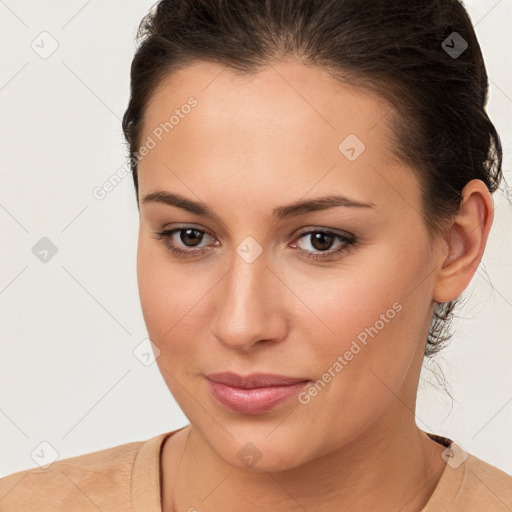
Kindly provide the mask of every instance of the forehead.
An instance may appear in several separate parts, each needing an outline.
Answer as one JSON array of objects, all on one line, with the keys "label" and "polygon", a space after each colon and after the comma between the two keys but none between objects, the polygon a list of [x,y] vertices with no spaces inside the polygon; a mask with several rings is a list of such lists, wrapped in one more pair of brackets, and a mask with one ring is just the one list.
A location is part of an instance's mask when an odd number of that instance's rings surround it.
[{"label": "forehead", "polygon": [[[307,66],[290,57],[267,66],[252,74],[240,74],[220,64],[196,62],[167,76],[154,91],[146,108],[142,132],[146,132],[166,121],[192,97],[198,100],[198,108],[193,108],[194,131],[203,126],[199,136],[214,135],[210,130],[214,125],[217,129],[231,128],[236,129],[245,128],[243,133],[247,134],[250,128],[260,139],[273,136],[278,128],[285,128],[282,135],[297,135],[297,128],[302,128],[301,133],[314,140],[328,134],[337,138],[351,130],[362,137],[383,120],[392,108],[386,101],[359,88],[336,81],[326,69],[315,66]],[[375,130],[372,136],[377,140],[385,133],[386,123],[382,123],[379,130]],[[317,130],[321,130],[317,137],[312,137]],[[180,132],[186,130],[182,125]]]},{"label": "forehead", "polygon": [[[140,140],[142,144],[153,138],[152,148],[139,163],[139,186],[142,194],[158,185],[183,188],[184,184],[198,195],[206,188],[221,190],[229,197],[230,190],[239,197],[244,188],[259,196],[296,199],[309,192],[331,192],[341,186],[346,194],[362,200],[374,201],[376,194],[382,193],[383,174],[402,173],[400,177],[388,176],[407,186],[413,174],[393,155],[390,122],[392,108],[386,101],[359,88],[337,82],[324,69],[305,65],[291,59],[269,65],[254,74],[242,76],[220,65],[202,62],[192,64],[168,76],[155,91],[147,105]],[[346,149],[355,149],[356,159],[347,158]]]}]

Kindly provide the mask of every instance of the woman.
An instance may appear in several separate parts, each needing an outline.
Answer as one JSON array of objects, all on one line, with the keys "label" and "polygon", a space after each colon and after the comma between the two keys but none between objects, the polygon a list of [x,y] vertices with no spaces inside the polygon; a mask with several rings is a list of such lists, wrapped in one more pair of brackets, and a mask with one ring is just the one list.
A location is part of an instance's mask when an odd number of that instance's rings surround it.
[{"label": "woman", "polygon": [[51,466],[17,473],[0,480],[2,510],[273,511],[288,510],[477,511],[512,510],[512,477],[468,453],[450,439],[420,430],[415,423],[416,394],[422,360],[440,350],[455,301],[469,284],[481,260],[493,219],[492,194],[500,185],[502,151],[498,135],[486,113],[487,77],[480,48],[468,15],[458,1],[261,0],[162,0],[142,22],[139,46],[131,67],[131,98],[122,123],[130,154],[140,221],[137,274],[143,314],[162,376],[191,425],[149,439],[55,462]]}]

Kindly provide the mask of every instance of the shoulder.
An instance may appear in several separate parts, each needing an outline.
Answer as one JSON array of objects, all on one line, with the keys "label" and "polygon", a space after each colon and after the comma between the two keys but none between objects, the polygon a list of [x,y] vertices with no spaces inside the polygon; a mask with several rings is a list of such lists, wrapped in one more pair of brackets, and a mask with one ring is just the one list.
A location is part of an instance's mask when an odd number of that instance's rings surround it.
[{"label": "shoulder", "polygon": [[445,510],[469,512],[491,511],[496,512],[510,512],[512,508],[512,476],[472,454],[468,453],[457,442],[451,442],[450,446],[442,453],[447,463],[439,483],[427,505],[421,512],[434,512],[438,510]]},{"label": "shoulder", "polygon": [[162,434],[149,440],[132,442],[81,455],[55,461],[49,466],[32,468],[14,473],[0,479],[0,510],[21,512],[37,510],[43,512],[47,510],[58,511],[70,510],[77,511],[101,510],[105,512],[112,510],[131,510],[131,478],[134,465],[139,453],[149,445],[156,447],[159,441],[168,434]]},{"label": "shoulder", "polygon": [[512,476],[498,468],[482,460],[474,455],[469,454],[465,465],[465,473],[461,483],[458,499],[462,505],[469,504],[476,510],[508,511],[512,510]]}]

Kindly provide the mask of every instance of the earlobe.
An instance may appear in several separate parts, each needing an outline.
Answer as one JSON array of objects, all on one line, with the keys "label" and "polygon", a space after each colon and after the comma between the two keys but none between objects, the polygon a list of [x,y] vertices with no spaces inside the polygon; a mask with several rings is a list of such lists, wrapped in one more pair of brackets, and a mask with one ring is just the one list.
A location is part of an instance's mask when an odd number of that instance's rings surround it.
[{"label": "earlobe", "polygon": [[477,269],[483,256],[489,232],[493,221],[494,209],[492,198],[486,186],[481,180],[476,179],[469,182],[463,190],[463,200],[458,213],[453,220],[444,243],[444,249],[439,256],[439,268],[434,289],[433,300],[440,303],[456,299],[467,288]]}]

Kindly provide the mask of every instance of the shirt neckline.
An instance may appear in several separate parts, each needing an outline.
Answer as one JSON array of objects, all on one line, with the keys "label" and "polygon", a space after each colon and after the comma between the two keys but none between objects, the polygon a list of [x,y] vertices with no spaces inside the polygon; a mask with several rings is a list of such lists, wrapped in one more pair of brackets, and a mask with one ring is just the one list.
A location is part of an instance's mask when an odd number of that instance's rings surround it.
[{"label": "shirt neckline", "polygon": [[[165,441],[174,434],[187,427],[188,425],[178,429],[158,435],[143,443],[137,453],[132,467],[131,478],[131,499],[134,512],[162,512],[161,503],[161,452]],[[454,498],[457,494],[465,474],[465,464],[456,465],[458,461],[464,460],[469,456],[459,445],[449,438],[431,433],[425,432],[428,437],[447,448],[447,455],[448,461],[443,471],[439,482],[429,500],[421,512],[429,512],[442,504],[446,496],[452,494]],[[455,461],[452,466],[449,461]]]},{"label": "shirt neckline", "polygon": [[446,447],[446,449],[443,453],[443,457],[447,462],[436,487],[425,506],[422,508],[421,512],[433,512],[437,510],[446,509],[456,498],[459,493],[463,481],[466,475],[466,467],[468,463],[467,459],[472,457],[462,447],[452,440],[446,437],[424,432],[433,440]]},{"label": "shirt neckline", "polygon": [[181,428],[155,436],[142,444],[136,455],[132,468],[131,477],[131,495],[132,507],[134,512],[161,512],[161,453],[165,440],[186,427]]}]

